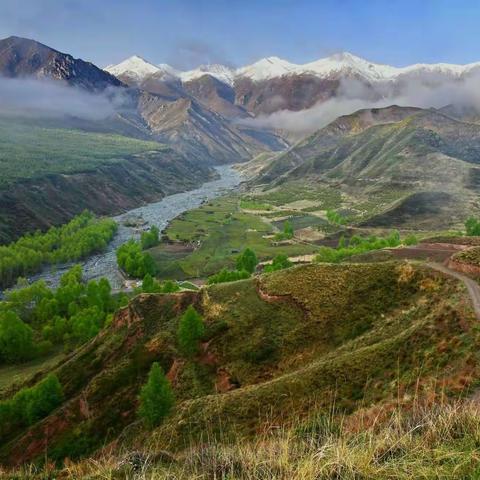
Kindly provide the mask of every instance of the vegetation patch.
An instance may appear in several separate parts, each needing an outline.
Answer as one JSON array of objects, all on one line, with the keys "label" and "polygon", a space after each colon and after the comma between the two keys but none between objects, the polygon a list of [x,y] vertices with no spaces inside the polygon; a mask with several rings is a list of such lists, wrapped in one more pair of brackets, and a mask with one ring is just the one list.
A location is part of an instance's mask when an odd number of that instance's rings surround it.
[{"label": "vegetation patch", "polygon": [[264,238],[274,234],[274,228],[256,215],[240,211],[237,199],[232,197],[223,197],[201,207],[190,211],[173,220],[166,230],[166,234],[170,241],[180,241],[189,246],[182,252],[170,252],[171,247],[165,244],[148,250],[155,262],[158,278],[173,278],[182,279],[200,277],[206,277],[218,273],[222,268],[233,269],[239,253],[247,246],[254,251],[260,260],[271,259],[281,252],[290,256],[309,254],[315,252],[316,246],[295,243],[288,245],[277,246],[272,243],[272,238]]},{"label": "vegetation patch", "polygon": [[0,118],[0,165],[2,173],[0,181],[0,187],[5,187],[20,179],[36,178],[47,174],[84,172],[105,164],[115,163],[128,156],[151,151],[160,151],[165,148],[156,142],[143,141],[119,135],[85,132],[86,131],[44,127],[24,119],[17,121],[13,118]]}]

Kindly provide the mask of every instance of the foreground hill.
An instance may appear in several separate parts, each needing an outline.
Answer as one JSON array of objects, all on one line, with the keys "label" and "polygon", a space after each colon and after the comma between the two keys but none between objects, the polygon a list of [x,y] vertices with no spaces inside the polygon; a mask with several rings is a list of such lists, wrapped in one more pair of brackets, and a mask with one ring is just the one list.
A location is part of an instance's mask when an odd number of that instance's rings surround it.
[{"label": "foreground hill", "polygon": [[[48,457],[52,459],[77,458],[94,452],[111,441],[116,448],[169,450],[172,454],[202,443],[208,434],[209,441],[225,442],[233,432],[238,438],[251,438],[273,423],[278,426],[307,421],[333,411],[352,420],[366,407],[371,418],[381,418],[398,407],[433,403],[440,393],[445,401],[466,393],[478,371],[476,321],[462,286],[458,282],[428,268],[393,262],[378,264],[334,265],[310,265],[286,270],[254,279],[209,287],[200,291],[166,295],[140,295],[116,315],[109,327],[58,365],[46,369],[26,382],[32,385],[49,372],[56,372],[66,396],[63,405],[44,419],[27,428],[12,423],[3,425],[0,455],[5,464],[16,464]],[[144,430],[136,414],[139,390],[153,361],[160,362],[174,387],[176,402],[174,411],[159,428],[151,432]],[[183,356],[176,346],[175,335],[180,315],[191,303],[202,313],[207,327],[199,355],[190,359]],[[7,398],[17,389],[18,385],[3,389],[2,397]]]},{"label": "foreground hill", "polygon": [[93,133],[80,130],[45,126],[44,122],[31,119],[9,117],[0,119],[0,166],[2,173],[0,181],[0,214],[2,221],[0,232],[0,241],[7,242],[27,232],[65,223],[86,208],[103,216],[136,207],[143,202],[157,200],[166,195],[193,188],[212,177],[212,170],[186,159],[171,149],[156,142],[135,139],[113,134]]},{"label": "foreground hill", "polygon": [[[371,226],[391,226],[423,228],[443,228],[461,223],[470,213],[478,211],[480,207],[477,200],[479,168],[478,163],[480,147],[480,127],[476,124],[462,122],[437,111],[392,106],[385,109],[363,110],[349,116],[341,117],[293,147],[288,152],[269,159],[257,176],[257,183],[268,186],[285,185],[306,180],[318,186],[333,186],[341,189],[343,195],[350,198],[348,215],[359,217],[361,221]],[[376,208],[362,219],[357,206],[368,202]]]}]

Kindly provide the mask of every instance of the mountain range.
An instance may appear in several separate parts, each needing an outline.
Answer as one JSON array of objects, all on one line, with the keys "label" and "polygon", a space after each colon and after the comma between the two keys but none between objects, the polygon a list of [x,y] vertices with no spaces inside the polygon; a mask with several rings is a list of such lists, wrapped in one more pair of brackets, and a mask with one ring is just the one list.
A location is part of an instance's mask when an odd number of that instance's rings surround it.
[{"label": "mountain range", "polygon": [[[147,90],[129,86],[116,77],[92,64],[53,49],[33,40],[16,37],[10,37],[0,41],[0,76],[12,79],[27,78],[46,79],[86,90],[92,93],[104,92],[107,97],[114,97],[115,112],[102,124],[109,132],[113,128],[121,128],[123,134],[127,125],[135,136],[143,136],[168,144],[186,156],[207,164],[224,163],[246,160],[265,149],[283,149],[287,143],[275,133],[237,126],[220,113],[208,108],[192,96],[182,92],[153,89]],[[98,122],[90,128],[98,130]]]},{"label": "mountain range", "polygon": [[[425,225],[450,217],[453,225],[470,209],[477,210],[478,160],[480,145],[479,116],[474,102],[464,109],[452,104],[436,110],[407,107],[368,108],[338,118],[326,126],[318,119],[310,123],[311,134],[290,146],[288,132],[255,124],[257,118],[285,110],[302,113],[330,100],[357,99],[373,105],[380,99],[387,104],[413,82],[418,86],[432,88],[445,82],[460,87],[480,72],[480,64],[475,63],[463,66],[443,64],[427,65],[421,64],[400,68],[372,63],[347,53],[339,54],[300,66],[272,56],[238,69],[220,65],[207,65],[183,73],[166,64],[154,65],[136,56],[103,70],[94,65],[28,39],[11,37],[0,41],[0,75],[13,81],[26,78],[49,81],[111,100],[114,107],[107,117],[100,120],[78,118],[72,113],[59,119],[43,118],[40,123],[56,128],[69,128],[98,133],[113,133],[167,144],[189,162],[204,166],[200,180],[208,178],[208,168],[215,164],[247,161],[263,152],[272,152],[264,163],[254,165],[258,175],[254,183],[276,186],[305,179],[324,185],[336,185],[351,199],[363,199],[378,206],[375,215],[389,214],[384,219],[364,219],[377,224],[408,224],[424,215]],[[352,200],[352,215],[362,216]],[[388,201],[376,201],[374,197],[384,198],[387,192],[391,193]],[[411,204],[420,212],[412,215]],[[430,219],[427,212],[437,211]],[[445,172],[454,176],[450,182]]]},{"label": "mountain range", "polygon": [[[220,113],[225,112],[225,101],[237,107],[236,116],[265,115],[284,110],[297,111],[308,109],[329,99],[340,97],[376,101],[404,95],[412,83],[430,88],[452,82],[459,83],[475,76],[480,72],[480,62],[464,65],[444,64],[416,64],[404,67],[396,67],[374,63],[348,53],[340,53],[302,65],[291,63],[275,56],[262,59],[250,65],[235,69],[224,65],[204,65],[189,71],[179,71],[166,64],[155,65],[135,55],[116,65],[109,65],[104,69],[129,85],[135,85],[148,90],[162,88],[158,85],[170,85],[177,93],[183,90],[194,94],[199,101],[213,109],[221,108]],[[198,83],[204,86],[199,95]],[[219,108],[218,97],[224,101]]]},{"label": "mountain range", "polygon": [[250,65],[238,68],[234,68],[220,64],[202,65],[195,69],[187,71],[180,71],[167,64],[155,65],[136,55],[132,56],[118,64],[105,67],[106,71],[117,77],[124,77],[131,80],[142,81],[151,75],[156,74],[178,78],[183,82],[191,81],[206,75],[211,76],[231,86],[243,78],[258,82],[286,76],[311,75],[326,79],[341,75],[356,75],[372,82],[391,81],[410,75],[437,74],[455,77],[461,77],[480,69],[480,62],[463,65],[441,63],[435,64],[415,64],[404,67],[397,67],[374,63],[347,52],[340,53],[305,64],[295,64],[274,56],[261,59]]}]

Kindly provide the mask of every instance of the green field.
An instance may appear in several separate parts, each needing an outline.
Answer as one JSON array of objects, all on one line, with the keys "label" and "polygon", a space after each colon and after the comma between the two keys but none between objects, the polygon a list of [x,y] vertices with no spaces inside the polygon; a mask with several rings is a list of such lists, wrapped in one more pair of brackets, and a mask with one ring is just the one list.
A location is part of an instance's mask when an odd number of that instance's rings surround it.
[{"label": "green field", "polygon": [[61,360],[65,358],[65,354],[61,352],[55,352],[46,358],[44,357],[33,360],[26,363],[13,365],[2,365],[0,368],[0,392],[7,390],[12,386],[23,384],[35,375],[40,372],[51,368]]},{"label": "green field", "polygon": [[155,261],[158,268],[158,277],[163,278],[174,278],[179,279],[197,277],[203,277],[216,273],[224,267],[234,267],[235,259],[241,249],[248,247],[255,251],[260,260],[270,259],[282,252],[290,256],[309,254],[317,250],[316,246],[297,244],[275,246],[272,242],[272,238],[262,238],[275,232],[273,226],[258,216],[240,211],[238,198],[234,197],[223,197],[199,208],[188,212],[173,220],[166,231],[168,238],[173,241],[190,242],[200,242],[199,246],[193,251],[189,251],[172,253],[165,244],[149,250]]},{"label": "green field", "polygon": [[300,200],[306,200],[318,202],[317,210],[324,210],[337,208],[342,205],[342,195],[340,189],[332,187],[319,186],[314,184],[307,184],[303,181],[301,182],[290,182],[274,189],[270,190],[255,197],[258,202],[270,203],[277,206],[286,205],[292,202]]},{"label": "green field", "polygon": [[153,150],[159,151],[165,147],[158,143],[139,140],[126,137],[120,135],[93,133],[77,130],[54,128],[45,128],[35,123],[21,120],[0,118],[0,167],[2,174],[0,178],[0,187],[7,185],[18,179],[33,178],[51,173],[70,173],[88,170],[103,164],[117,162],[123,157]]}]

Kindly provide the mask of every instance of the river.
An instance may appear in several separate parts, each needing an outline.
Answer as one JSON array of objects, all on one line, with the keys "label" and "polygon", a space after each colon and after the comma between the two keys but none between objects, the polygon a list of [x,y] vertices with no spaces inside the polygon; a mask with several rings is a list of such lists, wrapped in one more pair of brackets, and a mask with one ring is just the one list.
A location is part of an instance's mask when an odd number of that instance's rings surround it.
[{"label": "river", "polygon": [[[124,225],[125,219],[133,217],[140,217],[144,219],[146,227],[155,225],[162,231],[171,220],[186,211],[200,206],[203,202],[221,195],[231,190],[240,184],[242,176],[231,166],[221,166],[215,168],[220,178],[205,183],[197,189],[168,196],[159,201],[148,204],[131,210],[112,218],[118,223],[118,231],[105,252],[90,257],[83,261],[75,262],[82,266],[85,280],[99,279],[103,277],[108,279],[113,289],[118,290],[122,288],[123,279],[117,267],[115,250],[131,238],[139,238],[138,229]],[[30,277],[30,282],[42,279],[52,288],[57,288],[60,278],[74,263],[69,263],[44,268],[41,272]]]}]

